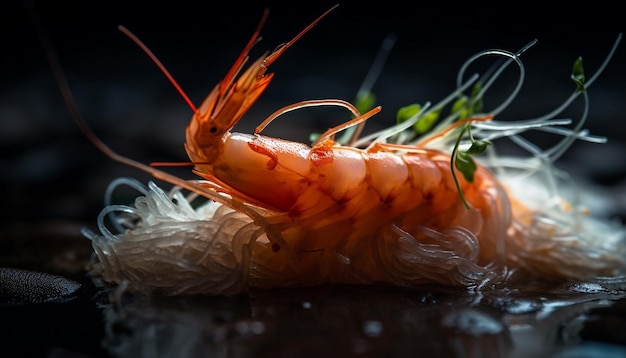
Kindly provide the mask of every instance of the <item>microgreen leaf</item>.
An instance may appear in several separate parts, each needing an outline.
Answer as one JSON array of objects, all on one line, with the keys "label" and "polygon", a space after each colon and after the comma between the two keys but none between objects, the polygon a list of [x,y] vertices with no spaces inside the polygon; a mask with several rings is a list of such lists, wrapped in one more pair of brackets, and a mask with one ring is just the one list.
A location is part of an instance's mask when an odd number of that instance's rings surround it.
[{"label": "microgreen leaf", "polygon": [[479,96],[481,91],[483,87],[481,82],[476,82],[472,89],[471,99],[472,105],[470,109],[470,115],[481,112],[483,107],[483,100],[481,96]]},{"label": "microgreen leaf", "polygon": [[475,163],[471,155],[465,152],[457,152],[455,162],[455,166],[463,175],[467,182],[473,182],[474,174],[477,168]]},{"label": "microgreen leaf", "polygon": [[464,96],[459,96],[459,97],[453,104],[451,109],[451,113],[459,113],[459,120],[466,118],[468,115],[468,111],[466,107],[468,101],[468,97],[463,95]]},{"label": "microgreen leaf", "polygon": [[437,120],[438,120],[443,107],[439,107],[425,114],[414,124],[414,128],[419,134],[423,134],[429,131]]},{"label": "microgreen leaf", "polygon": [[397,123],[401,123],[409,119],[415,115],[421,110],[421,106],[418,104],[411,104],[400,108],[397,112],[396,117]]},{"label": "microgreen leaf", "polygon": [[[466,126],[461,127],[461,131],[456,141],[451,154],[450,165],[451,174],[461,200],[465,207],[469,209],[471,208],[469,204],[466,200],[463,193],[458,179],[456,174],[455,167],[465,175],[463,167],[464,167],[464,163],[460,164],[461,169],[459,169],[458,158],[458,149],[461,141],[464,135],[468,128],[467,124]],[[472,180],[473,178],[473,170],[472,172]]]},{"label": "microgreen leaf", "polygon": [[491,142],[487,140],[483,140],[479,141],[472,141],[470,148],[469,148],[463,152],[469,155],[476,155],[481,154],[486,150],[487,146],[491,144]]},{"label": "microgreen leaf", "polygon": [[582,57],[578,57],[573,66],[571,77],[571,79],[575,82],[577,89],[576,87],[576,92],[581,92],[585,90],[585,84],[584,86],[585,78],[584,71],[582,63]]},{"label": "microgreen leaf", "polygon": [[313,132],[309,134],[309,140],[312,144],[313,143],[320,137],[321,133],[315,132]]},{"label": "microgreen leaf", "polygon": [[[477,167],[472,155],[482,154],[491,143],[489,140],[475,140],[471,133],[471,128],[470,124],[466,124],[459,129],[460,131],[452,151],[450,165],[452,176],[462,202],[469,210],[470,206],[465,198],[456,174],[455,168],[461,173],[467,182],[473,182],[474,178],[474,174],[477,169]],[[459,147],[462,140],[466,135],[470,138],[471,144],[469,148],[464,151],[459,151]]]},{"label": "microgreen leaf", "polygon": [[460,115],[459,116],[458,120],[462,120],[482,111],[483,103],[482,97],[480,96],[480,92],[482,89],[482,82],[477,82],[472,88],[472,92],[470,97],[463,95],[459,96],[453,104],[451,108],[451,113]]},{"label": "microgreen leaf", "polygon": [[373,108],[376,101],[376,96],[371,92],[367,91],[365,92],[360,92],[357,96],[355,100],[355,106],[360,113],[364,113]]}]

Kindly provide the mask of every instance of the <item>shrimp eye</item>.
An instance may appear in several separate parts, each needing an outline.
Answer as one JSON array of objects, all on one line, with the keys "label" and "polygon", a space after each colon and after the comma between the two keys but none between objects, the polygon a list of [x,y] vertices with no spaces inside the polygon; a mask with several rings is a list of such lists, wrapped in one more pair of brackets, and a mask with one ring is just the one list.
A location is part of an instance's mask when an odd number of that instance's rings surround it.
[{"label": "shrimp eye", "polygon": [[215,127],[212,127],[209,129],[210,133],[214,133],[213,134],[217,132],[217,127],[213,126]]}]

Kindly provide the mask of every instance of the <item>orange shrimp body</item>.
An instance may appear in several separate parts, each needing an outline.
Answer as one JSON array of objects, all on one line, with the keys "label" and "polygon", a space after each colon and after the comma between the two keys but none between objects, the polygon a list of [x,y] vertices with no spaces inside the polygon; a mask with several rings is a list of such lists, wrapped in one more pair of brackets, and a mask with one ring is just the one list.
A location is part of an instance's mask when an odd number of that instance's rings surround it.
[{"label": "orange shrimp body", "polygon": [[[316,283],[329,282],[384,282],[395,281],[410,284],[424,282],[419,263],[411,263],[411,257],[397,256],[401,246],[399,239],[401,231],[420,245],[430,245],[441,248],[447,244],[458,245],[449,249],[455,252],[463,246],[462,240],[454,237],[456,229],[465,230],[471,235],[475,235],[485,248],[497,246],[488,242],[504,235],[496,229],[506,226],[493,204],[502,199],[496,183],[486,171],[481,171],[473,184],[464,183],[463,188],[474,208],[469,210],[462,205],[450,174],[448,157],[435,153],[397,155],[385,152],[371,153],[354,151],[340,147],[328,151],[337,160],[318,166],[313,162],[310,176],[317,178],[276,225],[289,248],[297,255],[300,269],[305,272],[305,280]],[[479,252],[460,253],[482,266],[493,260],[495,252],[486,249]],[[393,267],[384,267],[392,262]],[[386,254],[390,257],[377,257]]]},{"label": "orange shrimp body", "polygon": [[[187,127],[185,147],[190,159],[195,165],[195,173],[209,181],[206,185],[241,202],[250,203],[268,210],[267,220],[269,244],[262,250],[257,248],[254,257],[263,261],[263,266],[286,277],[285,271],[292,272],[295,281],[306,284],[328,282],[388,281],[374,252],[381,252],[377,246],[390,244],[384,240],[398,237],[400,231],[410,235],[424,245],[438,245],[458,234],[455,230],[467,231],[472,236],[476,235],[487,249],[468,253],[480,265],[489,264],[496,255],[497,245],[486,241],[499,242],[509,225],[510,215],[499,211],[506,196],[496,180],[486,169],[479,168],[472,183],[461,179],[460,185],[472,210],[463,205],[451,173],[449,155],[442,152],[410,146],[389,148],[380,143],[367,150],[341,145],[329,138],[312,146],[264,136],[230,133],[231,129],[270,83],[273,74],[266,74],[267,66],[292,42],[270,55],[263,55],[236,79],[251,46],[257,41],[257,31],[222,82],[216,86],[196,112]],[[415,283],[423,277],[407,275],[406,283]],[[379,106],[356,120],[362,120],[380,111]],[[398,149],[403,149],[405,154],[397,154]]]},{"label": "orange shrimp body", "polygon": [[[385,151],[367,151],[340,146],[329,140],[311,148],[305,145],[259,136],[230,134],[224,137],[222,156],[211,166],[203,164],[196,167],[197,173],[212,182],[222,183],[221,189],[237,200],[253,203],[271,210],[272,214],[267,217],[270,226],[280,233],[280,238],[268,237],[284,251],[267,245],[265,253],[254,253],[267,267],[268,261],[280,266],[273,269],[280,271],[295,269],[284,265],[290,262],[288,255],[297,255],[299,280],[309,283],[355,281],[357,277],[347,278],[341,271],[351,275],[353,271],[359,272],[359,278],[370,282],[387,281],[373,253],[380,250],[375,247],[389,244],[384,237],[397,239],[398,235],[394,228],[404,231],[423,244],[441,245],[446,234],[436,237],[424,228],[443,233],[450,230],[467,230],[470,235],[477,235],[481,243],[481,250],[472,258],[482,265],[489,263],[496,255],[495,249],[509,225],[510,215],[499,211],[506,196],[497,182],[486,169],[477,170],[473,183],[462,181],[462,190],[473,209],[468,209],[462,204],[450,171],[450,157],[435,150],[399,155]],[[350,265],[340,264],[348,259]]]}]

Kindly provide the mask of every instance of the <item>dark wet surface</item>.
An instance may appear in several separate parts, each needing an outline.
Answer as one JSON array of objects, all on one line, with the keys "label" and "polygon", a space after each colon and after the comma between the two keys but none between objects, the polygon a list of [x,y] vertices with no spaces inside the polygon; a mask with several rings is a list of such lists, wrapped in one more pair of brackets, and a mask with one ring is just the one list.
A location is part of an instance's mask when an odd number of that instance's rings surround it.
[{"label": "dark wet surface", "polygon": [[[58,92],[32,26],[19,1],[0,16],[3,42],[0,90],[0,135],[3,199],[0,238],[0,312],[0,357],[211,356],[245,357],[338,356],[525,357],[626,357],[626,305],[624,284],[582,283],[577,285],[520,282],[480,295],[437,287],[405,289],[373,287],[326,287],[262,291],[231,298],[209,297],[178,298],[136,297],[119,291],[100,292],[85,273],[91,253],[90,243],[79,234],[82,226],[93,229],[107,183],[121,175],[146,180],[148,176],[114,163],[95,150],[78,132]],[[586,9],[547,10],[540,4],[521,3],[512,11],[496,6],[386,3],[372,9],[344,3],[273,66],[277,78],[237,130],[247,132],[277,108],[301,100],[315,98],[353,98],[384,36],[393,31],[399,39],[374,90],[389,114],[371,122],[371,130],[388,126],[398,106],[442,98],[453,89],[457,69],[468,56],[487,48],[518,49],[536,37],[540,41],[524,58],[529,76],[523,92],[509,113],[522,113],[521,118],[542,114],[559,104],[570,92],[569,72],[575,56],[582,55],[590,73],[601,63],[623,25],[614,6],[590,3]],[[114,28],[121,23],[137,33],[165,63],[195,102],[199,102],[226,70],[254,29],[263,8],[228,5],[225,11],[200,11],[196,4],[174,3],[148,14],[143,8],[116,2],[88,5],[73,1],[41,5],[40,13],[57,48],[82,113],[96,132],[115,150],[143,162],[184,160],[183,129],[191,113],[170,85],[134,44]],[[588,125],[592,133],[609,137],[607,145],[576,143],[562,164],[614,197],[597,210],[620,221],[626,214],[626,126],[621,125],[626,108],[625,44],[590,91],[592,105]],[[312,19],[335,3],[306,5],[300,10],[273,4],[258,53],[290,38]],[[285,116],[266,129],[268,134],[304,141],[309,134],[345,120],[345,113],[305,111],[297,116]],[[180,174],[191,179],[186,168]]]},{"label": "dark wet surface", "polygon": [[461,290],[427,286],[410,289],[371,287],[330,286],[260,291],[233,297],[186,297],[168,298],[130,295],[118,290],[100,294],[87,282],[82,282],[81,293],[66,302],[11,305],[1,307],[3,319],[3,352],[10,356],[97,357],[194,357],[198,356],[229,357],[403,356],[454,357],[622,357],[626,355],[624,328],[626,324],[625,285],[603,285],[592,283],[581,285],[529,283],[477,294]]}]

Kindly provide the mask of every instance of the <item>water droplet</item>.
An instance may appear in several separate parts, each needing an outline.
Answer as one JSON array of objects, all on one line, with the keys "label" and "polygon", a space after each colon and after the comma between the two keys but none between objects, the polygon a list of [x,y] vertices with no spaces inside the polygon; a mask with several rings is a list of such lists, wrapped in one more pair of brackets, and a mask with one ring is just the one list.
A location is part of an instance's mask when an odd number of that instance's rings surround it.
[{"label": "water droplet", "polygon": [[469,309],[450,313],[443,318],[443,324],[448,327],[456,329],[468,334],[477,336],[479,335],[498,334],[504,331],[504,324],[491,316],[482,312],[473,309]]},{"label": "water droplet", "polygon": [[499,297],[491,304],[496,308],[507,313],[512,314],[525,314],[535,312],[539,310],[543,307],[542,303],[534,300],[528,299],[519,299],[504,297]]},{"label": "water droplet", "polygon": [[428,304],[434,304],[438,302],[432,294],[427,294],[422,296],[419,299],[421,303]]},{"label": "water droplet", "polygon": [[592,294],[599,293],[611,293],[613,291],[604,286],[596,283],[582,282],[584,283],[575,283],[568,286],[568,290],[571,292],[582,293],[588,293]]},{"label": "water droplet", "polygon": [[378,321],[365,321],[363,324],[363,333],[367,336],[372,337],[376,337],[381,335],[383,330],[383,326],[382,322]]},{"label": "water droplet", "polygon": [[265,330],[265,324],[260,321],[240,321],[235,324],[235,329],[238,334],[243,335],[258,335],[262,334]]}]

